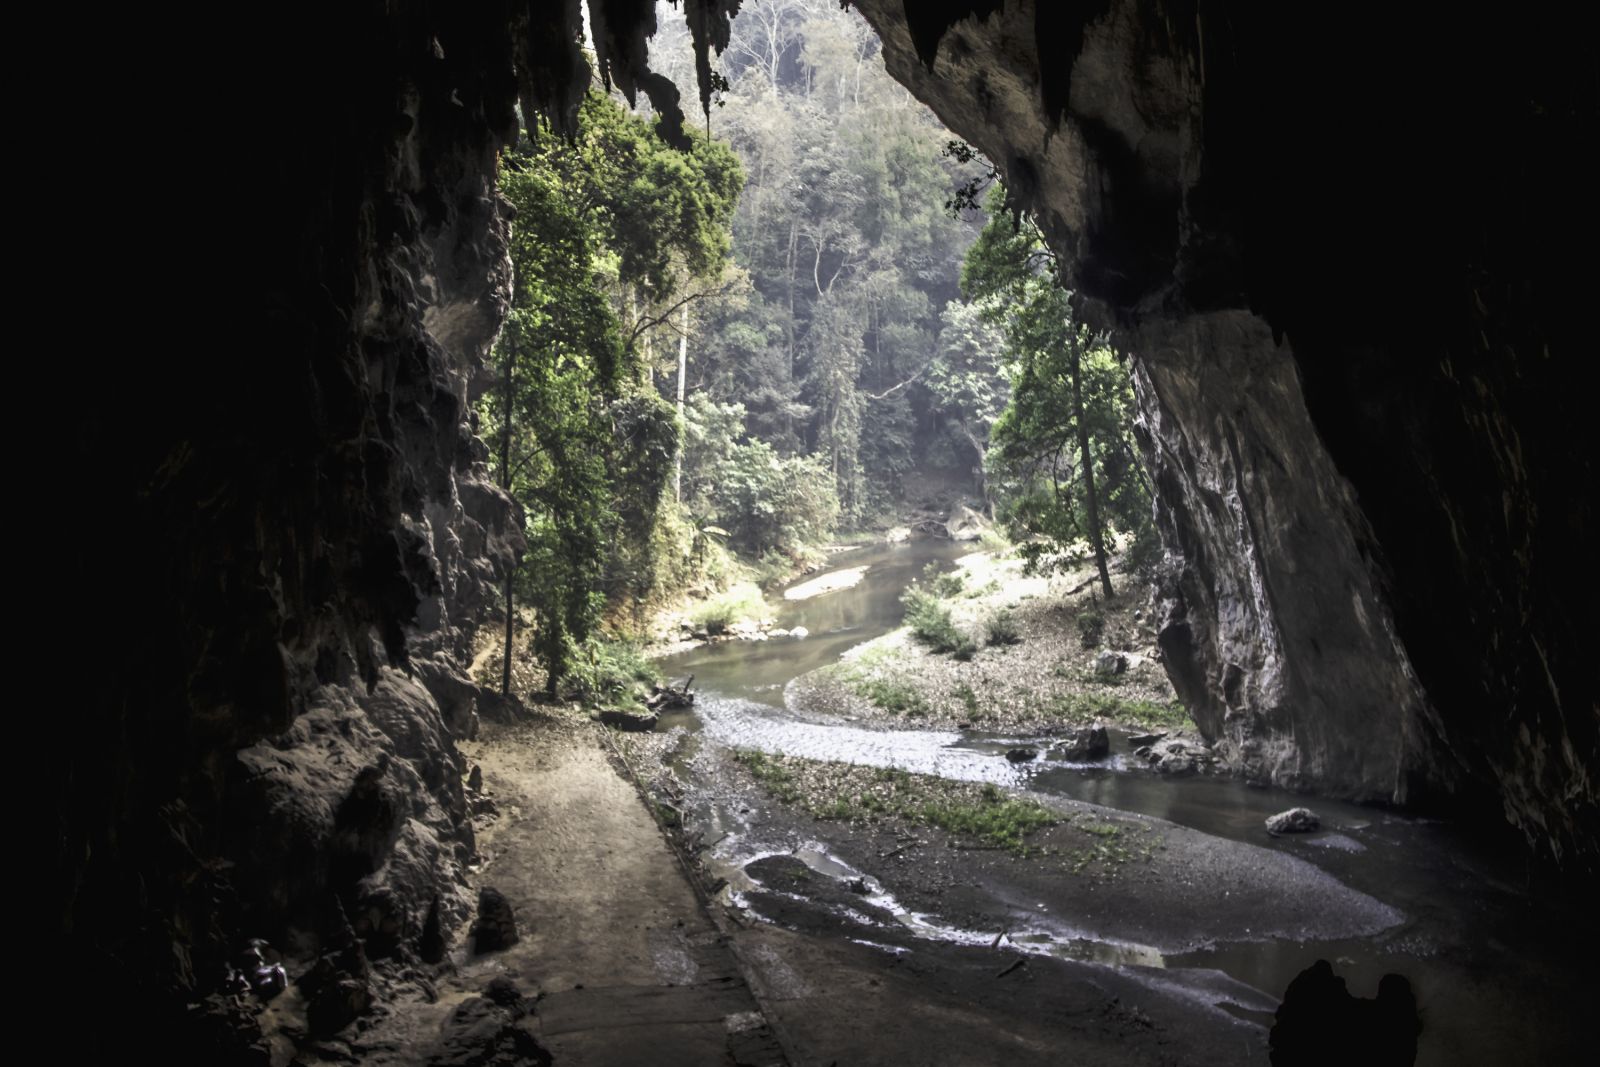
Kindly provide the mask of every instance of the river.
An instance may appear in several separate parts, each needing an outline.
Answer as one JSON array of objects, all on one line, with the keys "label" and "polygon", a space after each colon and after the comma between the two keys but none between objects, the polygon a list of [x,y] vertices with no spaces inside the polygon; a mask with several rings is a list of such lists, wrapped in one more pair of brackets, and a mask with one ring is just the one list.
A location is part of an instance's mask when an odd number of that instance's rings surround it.
[{"label": "river", "polygon": [[[1465,826],[1209,777],[1164,778],[1114,756],[1094,766],[1009,764],[1002,752],[1022,739],[973,731],[903,730],[800,716],[785,705],[784,689],[792,680],[901,624],[900,592],[928,566],[949,569],[968,548],[936,540],[897,546],[877,545],[842,553],[830,562],[834,568],[867,568],[859,584],[805,600],[783,602],[775,626],[808,629],[808,637],[718,643],[666,658],[660,664],[669,677],[696,676],[697,704],[663,719],[662,730],[680,726],[691,735],[688,753],[708,745],[843,761],[990,782],[1149,816],[1210,835],[1291,854],[1402,914],[1402,925],[1379,936],[1306,942],[1239,935],[1163,959],[1166,968],[1224,975],[1259,992],[1252,1021],[1271,1025],[1260,1006],[1275,1002],[1293,977],[1319,957],[1331,960],[1354,994],[1371,997],[1383,973],[1403,973],[1415,988],[1424,1022],[1417,1064],[1563,1063],[1578,1053],[1577,1025],[1597,989],[1590,971],[1596,926],[1589,903],[1532,872],[1499,838],[1487,841]],[[1273,838],[1262,830],[1265,816],[1304,803],[1316,808],[1325,829],[1305,837]],[[694,761],[685,757],[677,766],[692,778]]]}]

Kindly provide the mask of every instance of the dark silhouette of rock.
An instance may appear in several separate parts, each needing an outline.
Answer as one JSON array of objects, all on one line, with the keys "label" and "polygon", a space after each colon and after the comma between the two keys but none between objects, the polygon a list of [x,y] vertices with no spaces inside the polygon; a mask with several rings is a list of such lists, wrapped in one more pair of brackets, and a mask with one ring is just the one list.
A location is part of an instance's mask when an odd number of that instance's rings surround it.
[{"label": "dark silhouette of rock", "polygon": [[418,945],[418,955],[423,962],[433,964],[441,962],[444,957],[446,948],[442,930],[439,898],[436,893],[430,904],[423,926]]},{"label": "dark silhouette of rock", "polygon": [[1014,763],[1018,763],[1031,761],[1037,758],[1038,754],[1038,750],[1030,748],[1021,747],[1008,750],[1006,754],[1006,759]]},{"label": "dark silhouette of rock", "polygon": [[1269,1038],[1272,1067],[1328,1067],[1354,1065],[1365,1067],[1408,1067],[1415,1062],[1417,1037],[1422,1027],[1409,981],[1396,973],[1383,976],[1375,1000],[1350,996],[1344,979],[1336,975],[1327,960],[1319,960],[1294,978],[1286,991]]},{"label": "dark silhouette of rock", "polygon": [[467,782],[467,788],[471,790],[481,792],[483,788],[483,779],[481,766],[477,764],[473,764],[470,771]]},{"label": "dark silhouette of rock", "polygon": [[1166,738],[1167,734],[1165,731],[1129,735],[1127,739],[1128,745],[1136,750],[1152,745]]},{"label": "dark silhouette of rock", "polygon": [[508,899],[496,888],[485,886],[479,891],[478,916],[473,926],[474,950],[479,954],[503,949],[515,944],[520,940],[512,907]]}]

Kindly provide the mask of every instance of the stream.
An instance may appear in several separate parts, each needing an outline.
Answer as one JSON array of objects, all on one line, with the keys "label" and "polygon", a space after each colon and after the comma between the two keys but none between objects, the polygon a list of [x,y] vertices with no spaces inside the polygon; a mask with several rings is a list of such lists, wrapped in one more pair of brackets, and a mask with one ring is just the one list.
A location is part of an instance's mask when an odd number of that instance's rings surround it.
[{"label": "stream", "polygon": [[[693,785],[697,752],[713,746],[848,762],[997,784],[1162,820],[1208,835],[1290,854],[1398,913],[1399,924],[1373,936],[1316,941],[1250,937],[1247,928],[1185,952],[1167,954],[1096,933],[1093,921],[1073,919],[1063,931],[1013,936],[1018,950],[1049,952],[1147,974],[1153,984],[1172,983],[1180,995],[1203,996],[1239,1017],[1264,1027],[1289,981],[1318,958],[1329,959],[1355,996],[1372,996],[1382,975],[1396,971],[1411,981],[1424,1019],[1417,1064],[1558,1063],[1575,1054],[1577,1024],[1598,991],[1590,970],[1596,931],[1589,902],[1538,886],[1516,849],[1489,842],[1454,824],[1245,784],[1225,777],[1163,777],[1125,760],[1125,735],[1112,731],[1112,756],[1092,763],[1009,763],[1003,753],[1030,738],[970,730],[902,729],[804,717],[784,705],[787,683],[901,624],[900,593],[929,565],[948,570],[971,547],[933,540],[853,549],[830,560],[831,569],[866,567],[860,583],[809,599],[783,602],[775,626],[807,628],[808,637],[713,643],[659,661],[667,677],[695,676],[696,705],[663,716],[660,729],[683,728],[689,735],[674,766]],[[965,929],[901,906],[873,877],[829,855],[820,842],[794,854],[815,870],[839,878],[864,878],[871,903],[895,913],[916,935],[964,944],[987,943],[997,932]],[[702,804],[694,815],[708,840],[728,835],[712,856],[737,893],[743,866],[765,854],[741,838],[739,817],[724,806]],[[1266,816],[1304,803],[1319,812],[1322,831],[1274,838],[1262,828]]]}]

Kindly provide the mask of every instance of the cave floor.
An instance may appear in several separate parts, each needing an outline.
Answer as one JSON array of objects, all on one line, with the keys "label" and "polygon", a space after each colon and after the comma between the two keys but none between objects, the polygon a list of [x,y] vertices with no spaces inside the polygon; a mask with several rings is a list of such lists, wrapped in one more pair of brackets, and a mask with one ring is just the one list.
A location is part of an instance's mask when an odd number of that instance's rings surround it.
[{"label": "cave floor", "polygon": [[457,949],[454,972],[439,983],[439,1002],[394,1014],[412,1034],[390,1046],[410,1048],[419,1063],[451,1007],[502,975],[540,998],[527,1026],[562,1064],[888,1064],[1059,1063],[1068,1051],[1102,1065],[1265,1062],[1258,1035],[1107,969],[1070,960],[1019,956],[1001,947],[920,943],[916,952],[896,953],[858,939],[848,924],[803,921],[791,927],[755,921],[708,899],[715,873],[681,861],[599,727],[580,721],[552,720],[511,728],[486,728],[484,738],[461,746],[479,766],[500,814],[480,831],[481,867],[473,879],[507,894],[516,910],[523,940],[509,950],[471,959]]}]

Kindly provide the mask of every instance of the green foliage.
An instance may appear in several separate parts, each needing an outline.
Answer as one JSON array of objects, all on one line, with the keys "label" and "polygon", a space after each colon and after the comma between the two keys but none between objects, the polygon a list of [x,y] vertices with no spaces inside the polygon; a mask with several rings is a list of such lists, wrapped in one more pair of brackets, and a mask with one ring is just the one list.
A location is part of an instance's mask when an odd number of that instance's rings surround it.
[{"label": "green foliage", "polygon": [[938,598],[947,599],[961,595],[965,586],[965,577],[961,571],[941,571],[940,566],[937,562],[931,562],[923,569],[922,580],[930,594]]},{"label": "green foliage", "polygon": [[725,633],[732,624],[742,618],[758,620],[769,615],[769,609],[759,589],[755,584],[746,582],[738,584],[695,608],[689,618],[696,627],[714,635]]},{"label": "green foliage", "polygon": [[1131,436],[1134,402],[1128,372],[1111,347],[1075,319],[1067,292],[1058,285],[1055,260],[1031,221],[1018,226],[997,187],[988,198],[989,222],[967,256],[962,275],[963,289],[985,319],[1001,328],[1006,350],[1004,364],[1011,386],[1009,403],[991,428],[988,469],[1008,533],[1033,573],[1081,564],[1098,534],[1104,539],[1108,530],[1093,531],[1089,524],[1081,432],[1087,435],[1101,525],[1132,532],[1143,563],[1152,560],[1150,489]]},{"label": "green foliage", "polygon": [[566,679],[571,691],[586,704],[601,706],[626,706],[636,703],[636,697],[641,696],[645,687],[660,680],[660,672],[636,644],[624,641],[607,641],[591,637],[571,659]]},{"label": "green foliage", "polygon": [[902,714],[914,717],[926,716],[929,711],[927,704],[920,694],[910,687],[880,679],[866,679],[855,683],[856,690],[878,707],[895,714]]},{"label": "green foliage", "polygon": [[[981,469],[961,420],[958,378],[969,369],[959,357],[942,376],[931,369],[947,326],[944,309],[959,298],[957,280],[963,251],[977,233],[975,217],[954,218],[940,209],[953,188],[988,169],[978,158],[941,155],[949,134],[883,69],[877,39],[858,12],[819,0],[747,0],[722,59],[728,82],[718,126],[744,162],[746,180],[733,225],[735,258],[752,283],[747,299],[698,309],[691,385],[721,403],[739,402],[750,441],[768,444],[780,458],[812,455],[837,504],[837,521],[854,527],[898,509],[905,476],[938,449],[974,470]],[[651,56],[688,55],[680,20],[659,33]],[[686,456],[684,476],[710,481],[708,470]],[[668,71],[687,90],[693,75],[687,64]],[[976,417],[969,427],[981,442],[988,424]],[[944,400],[937,399],[927,383],[936,380]]]},{"label": "green foliage", "polygon": [[957,659],[969,659],[977,651],[975,642],[955,625],[949,608],[932,592],[912,583],[901,597],[905,610],[904,621],[915,637],[936,653],[950,653]]},{"label": "green foliage", "polygon": [[986,622],[986,642],[991,645],[1010,645],[1019,643],[1022,639],[1020,629],[1014,614],[1009,609],[1000,608]]},{"label": "green foliage", "polygon": [[643,299],[664,300],[685,277],[717,270],[728,253],[727,223],[743,176],[728,149],[693,134],[687,154],[667,147],[647,124],[601,93],[591,92],[583,103],[579,139],[541,138],[504,157],[500,189],[517,210],[510,241],[513,280],[512,306],[492,359],[499,379],[479,405],[480,428],[496,461],[498,479],[520,506],[528,545],[513,582],[513,592],[536,612],[533,648],[546,671],[551,694],[570,676],[582,695],[608,700],[610,675],[597,675],[591,639],[606,609],[635,603],[656,589],[662,562],[657,550],[671,543],[670,529],[660,538],[661,500],[679,444],[675,410],[643,384],[636,329],[625,332],[620,313]]},{"label": "green foliage", "polygon": [[1083,647],[1092,648],[1098,645],[1103,633],[1106,620],[1104,614],[1096,607],[1088,607],[1081,610],[1076,617],[1076,625]]},{"label": "green foliage", "polygon": [[735,759],[747,768],[760,784],[773,796],[785,802],[794,802],[800,795],[793,775],[784,764],[783,757],[769,757],[755,750],[742,750],[735,753]]},{"label": "green foliage", "polygon": [[1181,704],[1175,701],[1164,703],[1145,700],[1124,698],[1112,693],[1085,693],[1073,692],[1061,695],[1048,702],[1041,710],[1046,714],[1072,722],[1085,723],[1101,720],[1108,720],[1148,728],[1175,728],[1190,725],[1193,721]]},{"label": "green foliage", "polygon": [[1016,799],[992,784],[972,785],[891,768],[873,768],[740,751],[735,757],[772,796],[786,803],[798,804],[816,818],[870,822],[889,818],[928,825],[979,844],[1026,854],[1030,835],[1062,822],[1059,815],[1034,801]]}]

